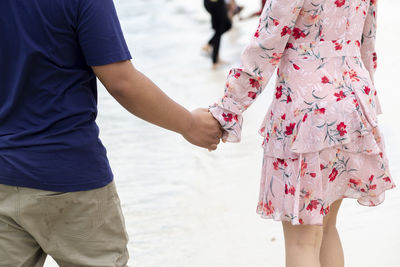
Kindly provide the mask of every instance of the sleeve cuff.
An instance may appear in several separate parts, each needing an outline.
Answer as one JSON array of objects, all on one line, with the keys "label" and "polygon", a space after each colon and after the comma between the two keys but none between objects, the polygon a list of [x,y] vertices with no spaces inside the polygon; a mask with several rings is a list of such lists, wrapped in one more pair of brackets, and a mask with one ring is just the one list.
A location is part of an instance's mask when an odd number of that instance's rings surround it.
[{"label": "sleeve cuff", "polygon": [[222,139],[228,142],[238,143],[241,139],[241,132],[243,119],[241,114],[237,114],[216,104],[212,105],[214,106],[210,106],[209,111],[220,124],[223,129],[225,130],[223,134]]}]

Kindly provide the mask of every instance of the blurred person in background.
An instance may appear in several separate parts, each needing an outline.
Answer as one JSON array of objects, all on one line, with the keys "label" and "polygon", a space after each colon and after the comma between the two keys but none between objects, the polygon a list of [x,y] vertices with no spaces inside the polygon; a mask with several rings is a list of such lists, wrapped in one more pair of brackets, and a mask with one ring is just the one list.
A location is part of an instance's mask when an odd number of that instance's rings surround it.
[{"label": "blurred person in background", "polygon": [[228,8],[224,0],[204,0],[204,6],[207,11],[211,16],[211,21],[212,27],[214,31],[214,34],[207,44],[202,48],[204,52],[211,55],[212,63],[213,63],[212,68],[217,69],[220,65],[224,63],[219,57],[219,53],[222,35],[230,29],[231,29],[232,25],[231,21],[228,14]]},{"label": "blurred person in background", "polygon": [[106,152],[99,138],[99,130],[95,120],[97,115],[97,76],[112,96],[125,108],[134,115],[159,126],[177,132],[193,144],[212,150],[216,148],[222,133],[219,124],[205,108],[190,112],[172,100],[144,75],[134,68],[130,60],[131,56],[125,41],[112,0],[33,0],[27,1],[1,0],[0,5],[0,34],[2,38],[0,45],[0,266],[10,267],[25,266],[42,266],[48,253],[61,266],[101,266],[108,267],[125,266],[128,260],[127,242],[128,238],[118,196]]},{"label": "blurred person in background", "polygon": [[344,198],[354,198],[363,206],[376,206],[384,201],[385,191],[395,187],[390,174],[382,136],[379,130],[377,117],[381,112],[377,91],[374,85],[374,75],[377,65],[377,55],[375,50],[377,0],[336,0],[315,2],[311,0],[267,0],[260,18],[260,23],[251,42],[242,53],[242,67],[232,69],[228,75],[224,96],[209,109],[224,129],[223,141],[239,142],[241,138],[242,114],[259,97],[277,67],[277,77],[274,97],[259,131],[264,138],[263,146],[264,150],[259,198],[257,211],[262,217],[282,221],[285,243],[286,267],[344,267],[344,255],[336,224],[338,211]]}]

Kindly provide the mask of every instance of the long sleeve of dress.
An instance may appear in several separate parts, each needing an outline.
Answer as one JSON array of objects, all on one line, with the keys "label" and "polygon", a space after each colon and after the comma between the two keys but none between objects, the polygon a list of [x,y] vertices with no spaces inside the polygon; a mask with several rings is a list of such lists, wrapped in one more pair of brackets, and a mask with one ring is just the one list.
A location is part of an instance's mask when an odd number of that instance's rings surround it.
[{"label": "long sleeve of dress", "polygon": [[210,111],[225,130],[223,139],[229,142],[239,142],[241,138],[242,114],[255,100],[262,92],[276,68],[279,62],[289,38],[293,32],[296,21],[303,4],[304,0],[268,0],[260,17],[260,23],[249,45],[244,49],[241,59],[241,67],[232,69],[229,73],[225,87],[224,96],[217,103],[210,107]]},{"label": "long sleeve of dress", "polygon": [[377,66],[377,56],[375,48],[375,44],[377,27],[377,0],[371,0],[370,5],[364,25],[361,46],[361,53],[363,62],[370,74],[372,81],[374,80],[374,74],[376,70]]}]

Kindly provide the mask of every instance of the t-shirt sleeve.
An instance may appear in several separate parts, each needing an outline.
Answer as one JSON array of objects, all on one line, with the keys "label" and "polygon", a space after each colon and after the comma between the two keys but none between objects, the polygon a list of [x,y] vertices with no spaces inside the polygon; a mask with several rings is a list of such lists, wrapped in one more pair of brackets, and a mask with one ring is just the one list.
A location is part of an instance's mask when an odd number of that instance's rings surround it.
[{"label": "t-shirt sleeve", "polygon": [[109,64],[120,61],[132,59],[130,53],[123,35],[119,20],[116,11],[113,0],[82,0],[80,3],[76,30],[77,32],[78,40],[87,63],[90,66],[96,66]]}]

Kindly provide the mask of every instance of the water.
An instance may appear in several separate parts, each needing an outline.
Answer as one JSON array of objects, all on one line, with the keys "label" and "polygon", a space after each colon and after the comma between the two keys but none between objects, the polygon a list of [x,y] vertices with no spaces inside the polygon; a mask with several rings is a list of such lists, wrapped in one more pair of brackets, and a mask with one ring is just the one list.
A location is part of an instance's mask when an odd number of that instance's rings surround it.
[{"label": "water", "polygon": [[[103,142],[107,148],[120,196],[130,237],[129,248],[131,255],[130,266],[145,267],[215,267],[253,267],[264,266],[283,267],[283,240],[280,223],[260,219],[255,212],[257,202],[262,150],[260,145],[262,140],[256,133],[272,97],[272,81],[264,93],[246,113],[241,144],[222,144],[217,152],[210,153],[205,150],[193,147],[178,135],[145,123],[124,111],[103,87],[99,88],[99,124]],[[211,61],[201,56],[200,48],[211,35],[208,15],[202,8],[202,0],[117,0],[116,4],[126,38],[133,57],[133,64],[157,83],[169,96],[189,109],[201,106],[205,107],[221,96],[228,67],[217,71],[211,71]],[[400,250],[400,233],[397,222],[400,218],[400,198],[397,190],[387,194],[387,201],[381,206],[374,208],[361,207],[352,200],[345,200],[339,221],[339,226],[344,244],[347,265],[354,267],[397,267],[396,253]],[[400,158],[398,138],[400,129],[396,106],[400,95],[395,78],[399,69],[400,57],[394,52],[399,41],[400,31],[397,26],[396,13],[400,6],[396,0],[380,1],[380,27],[378,47],[380,58],[380,68],[377,73],[376,80],[385,114],[381,118],[381,124],[386,140],[393,176],[399,177]],[[236,23],[235,28],[223,38],[221,57],[237,65],[241,51],[251,36],[257,24],[257,18],[244,22]],[[244,1],[248,13],[257,9],[259,1],[253,0],[252,4]],[[45,266],[56,266],[50,258]],[[368,257],[361,256],[372,250]]]}]

